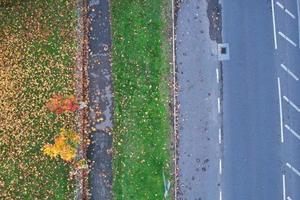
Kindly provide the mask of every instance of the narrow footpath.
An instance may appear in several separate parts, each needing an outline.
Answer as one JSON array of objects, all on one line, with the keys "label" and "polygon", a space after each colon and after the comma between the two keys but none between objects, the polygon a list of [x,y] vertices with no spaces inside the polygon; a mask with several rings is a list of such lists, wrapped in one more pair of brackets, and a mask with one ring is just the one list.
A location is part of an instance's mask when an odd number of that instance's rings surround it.
[{"label": "narrow footpath", "polygon": [[90,127],[91,131],[90,140],[91,143],[88,150],[88,158],[91,162],[90,167],[89,179],[91,198],[93,200],[108,200],[112,199],[112,157],[111,153],[112,143],[112,139],[111,130],[113,125],[112,121],[113,105],[111,70],[111,41],[110,18],[109,0],[89,0],[89,8],[88,15],[90,20],[89,41],[89,62],[88,66],[89,88],[89,111]]},{"label": "narrow footpath", "polygon": [[177,150],[178,154],[178,185],[176,199],[210,200],[220,199],[221,188],[222,164],[222,90],[221,64],[218,59],[218,43],[221,42],[220,17],[220,8],[217,0],[191,0],[178,3],[176,27],[176,65],[178,70],[177,77],[179,88],[178,94],[179,112],[179,138]]}]

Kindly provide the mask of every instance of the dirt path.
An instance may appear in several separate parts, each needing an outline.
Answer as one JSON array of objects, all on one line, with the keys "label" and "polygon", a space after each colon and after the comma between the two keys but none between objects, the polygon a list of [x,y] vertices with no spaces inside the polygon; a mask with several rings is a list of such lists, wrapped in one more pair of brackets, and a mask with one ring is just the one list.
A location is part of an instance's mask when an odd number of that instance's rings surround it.
[{"label": "dirt path", "polygon": [[90,110],[89,114],[91,131],[91,137],[90,135],[91,144],[88,150],[88,157],[91,162],[91,170],[89,176],[91,199],[100,200],[108,200],[112,199],[111,187],[112,183],[112,157],[111,153],[112,143],[112,139],[111,130],[113,125],[112,121],[113,105],[112,89],[111,68],[111,37],[109,0],[89,0],[89,10],[88,15],[90,19],[89,42],[89,66],[88,70],[89,82],[89,106]]}]

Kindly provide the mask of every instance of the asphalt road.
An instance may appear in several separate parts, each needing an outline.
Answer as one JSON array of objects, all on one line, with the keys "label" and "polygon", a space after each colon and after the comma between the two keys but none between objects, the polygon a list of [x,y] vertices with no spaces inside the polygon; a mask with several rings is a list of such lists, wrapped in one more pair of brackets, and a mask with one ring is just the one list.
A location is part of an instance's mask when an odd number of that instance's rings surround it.
[{"label": "asphalt road", "polygon": [[224,149],[223,156],[224,162],[222,179],[222,197],[226,200],[292,200],[300,199],[300,158],[299,154],[300,146],[300,122],[300,106],[299,79],[300,75],[299,36],[299,7],[297,0],[264,1],[258,0],[222,0],[223,30],[223,41],[230,44],[230,60],[223,62],[223,88]]},{"label": "asphalt road", "polygon": [[90,141],[91,143],[88,149],[87,156],[90,161],[89,185],[90,187],[91,200],[108,200],[112,199],[112,157],[111,153],[112,143],[112,139],[111,130],[113,126],[112,118],[113,110],[112,81],[111,72],[111,40],[110,17],[109,0],[88,0],[89,5],[88,16],[90,20],[90,28],[88,37],[89,41],[89,61],[88,66],[89,88],[89,119],[91,131],[90,136]]},{"label": "asphalt road", "polygon": [[217,42],[220,38],[220,30],[218,33],[218,24],[212,21],[211,16],[218,15],[217,11],[218,5],[217,1],[213,0],[209,1],[203,0],[181,1],[177,10],[176,35],[176,54],[177,78],[179,86],[178,96],[179,108],[179,123],[178,160],[179,173],[178,180],[178,190],[176,199],[197,200],[213,200],[219,198],[220,183],[220,172],[219,161],[221,157],[221,147],[219,139],[221,135],[221,117],[220,106],[218,106],[218,98],[220,101],[221,76],[220,64],[217,54]]}]

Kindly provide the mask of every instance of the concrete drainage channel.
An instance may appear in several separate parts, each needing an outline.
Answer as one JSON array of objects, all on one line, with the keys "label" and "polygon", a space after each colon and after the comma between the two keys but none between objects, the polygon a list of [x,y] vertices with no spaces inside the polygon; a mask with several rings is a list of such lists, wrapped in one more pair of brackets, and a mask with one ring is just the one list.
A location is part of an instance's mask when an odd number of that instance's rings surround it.
[{"label": "concrete drainage channel", "polygon": [[113,124],[112,122],[113,106],[111,67],[111,41],[110,18],[109,0],[88,0],[88,15],[90,22],[90,27],[88,36],[89,46],[88,64],[89,92],[89,116],[91,133],[90,131],[90,145],[88,149],[87,156],[90,161],[89,183],[90,193],[90,199],[101,200],[108,200],[112,199],[112,157],[111,153],[112,143],[112,136],[111,132]]}]

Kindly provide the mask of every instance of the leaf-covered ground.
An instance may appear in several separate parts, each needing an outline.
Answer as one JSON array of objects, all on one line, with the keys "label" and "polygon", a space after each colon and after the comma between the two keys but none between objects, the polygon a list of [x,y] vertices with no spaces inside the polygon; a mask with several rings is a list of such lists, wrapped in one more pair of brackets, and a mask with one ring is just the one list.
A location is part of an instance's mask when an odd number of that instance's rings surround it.
[{"label": "leaf-covered ground", "polygon": [[42,154],[41,150],[44,144],[53,142],[53,138],[62,127],[73,128],[75,123],[73,114],[65,114],[58,116],[49,112],[46,108],[45,104],[53,93],[74,94],[74,78],[76,46],[76,0],[68,0],[10,1],[5,0],[3,5],[0,0],[0,125],[0,199],[72,199],[74,195],[74,181],[69,178],[70,167],[61,160],[53,160]]},{"label": "leaf-covered ground", "polygon": [[170,71],[166,51],[163,50],[166,39],[164,32],[166,30],[165,21],[162,14],[164,5],[166,1],[162,0],[112,0],[113,63],[113,71],[115,99],[115,108],[114,119],[115,125],[113,142],[115,153],[113,162],[114,178],[113,192],[116,200],[133,200],[163,199],[164,190],[162,172],[164,171],[168,178],[170,175],[171,154],[169,149],[170,143],[170,122],[167,105],[168,101],[168,83],[167,78]]}]

